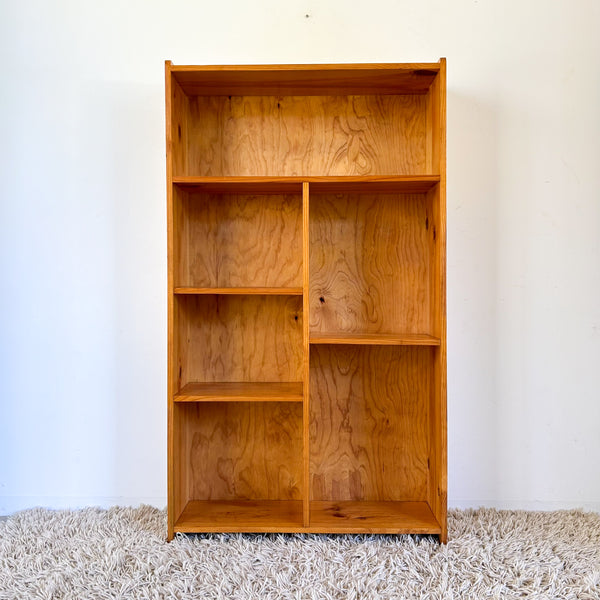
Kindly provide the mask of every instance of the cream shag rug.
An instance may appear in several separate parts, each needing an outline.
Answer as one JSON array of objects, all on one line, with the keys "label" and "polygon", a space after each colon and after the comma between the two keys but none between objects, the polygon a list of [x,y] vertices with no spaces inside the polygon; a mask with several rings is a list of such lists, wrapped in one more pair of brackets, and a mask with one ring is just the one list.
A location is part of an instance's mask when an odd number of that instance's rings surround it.
[{"label": "cream shag rug", "polygon": [[405,536],[213,535],[179,536],[171,543],[165,543],[166,512],[147,506],[139,508],[88,509],[76,511],[27,510],[0,522],[0,599],[178,598],[269,599],[422,599],[530,598],[600,600],[600,514],[579,511],[532,512],[485,509],[449,512],[449,545],[441,547],[434,538]]}]

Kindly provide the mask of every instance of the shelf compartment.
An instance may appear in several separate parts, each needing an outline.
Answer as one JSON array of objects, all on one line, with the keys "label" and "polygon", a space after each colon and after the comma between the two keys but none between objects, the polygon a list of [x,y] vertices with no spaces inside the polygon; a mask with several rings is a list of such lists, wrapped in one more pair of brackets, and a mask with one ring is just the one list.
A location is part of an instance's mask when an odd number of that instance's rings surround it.
[{"label": "shelf compartment", "polygon": [[[173,460],[175,501],[180,524],[186,522],[194,514],[202,519],[203,511],[193,510],[194,506],[212,507],[213,512],[221,513],[224,521],[233,508],[223,509],[226,504],[247,501],[255,502],[264,507],[263,501],[302,501],[303,472],[302,467],[302,403],[298,402],[178,402],[173,405],[175,442]],[[243,506],[251,508],[251,504],[240,504],[237,510],[244,512]],[[280,508],[296,506],[291,504],[280,504]],[[189,509],[187,518],[183,510],[187,505]],[[206,517],[208,525],[215,515]],[[266,519],[268,510],[259,513]],[[280,511],[283,516],[289,513],[288,509]],[[248,509],[247,516],[252,517],[253,511]],[[211,500],[214,504],[200,504]]]},{"label": "shelf compartment", "polygon": [[225,288],[197,287],[176,287],[173,294],[180,295],[283,295],[302,295],[303,291],[301,287],[289,287],[285,288],[271,287],[229,287]]},{"label": "shelf compartment", "polygon": [[427,172],[431,154],[431,139],[426,132],[429,116],[429,85],[434,77],[428,78],[420,93],[410,93],[379,94],[371,90],[364,94],[327,94],[324,87],[315,95],[270,93],[250,94],[241,85],[235,94],[206,95],[195,85],[193,93],[188,93],[174,82],[172,104],[175,108],[172,122],[173,176],[293,176],[314,176],[407,175]]},{"label": "shelf compartment", "polygon": [[198,382],[210,383],[227,382],[286,382],[302,380],[303,351],[303,324],[302,296],[212,295],[178,295],[174,297],[174,317],[175,327],[172,377],[177,390],[188,384]]},{"label": "shelf compartment", "polygon": [[397,334],[377,333],[371,334],[349,333],[341,332],[339,333],[317,334],[311,334],[310,339],[310,344],[355,345],[380,345],[403,346],[440,346],[440,339],[427,334]]},{"label": "shelf compartment", "polygon": [[302,500],[248,500],[226,501],[209,501],[193,500],[188,502],[175,525],[175,531],[188,533],[219,532],[263,533],[283,531],[290,532],[303,531]]},{"label": "shelf compartment", "polygon": [[402,533],[421,534],[439,534],[441,529],[426,501],[311,501],[310,506],[310,531],[316,533],[381,533],[398,534]]},{"label": "shelf compartment", "polygon": [[310,348],[310,458],[311,500],[332,502],[345,501],[427,501],[429,492],[430,446],[429,416],[433,381],[435,349],[431,347],[319,345]]},{"label": "shelf compartment", "polygon": [[415,343],[434,343],[436,337],[432,318],[434,279],[432,259],[437,243],[437,226],[433,206],[437,188],[426,193],[414,194],[392,193],[311,193],[309,223],[310,255],[310,283],[309,294],[311,338],[356,336],[356,343],[360,343],[360,336],[377,335],[382,343],[386,341],[380,332],[397,336],[388,338],[388,343],[400,343],[410,335]]},{"label": "shelf compartment", "polygon": [[174,230],[174,288],[215,288],[219,289],[240,288],[302,288],[302,194],[267,193],[258,189],[251,193],[197,191],[194,187],[174,186],[173,198]]},{"label": "shelf compartment", "polygon": [[421,193],[429,191],[440,182],[440,176],[433,174],[414,175],[394,176],[301,176],[277,177],[239,176],[223,177],[201,176],[177,176],[173,178],[173,182],[178,188],[188,191],[210,193],[271,194],[288,193],[301,193],[302,183],[306,182],[310,184],[311,193],[373,192]]},{"label": "shelf compartment", "polygon": [[178,402],[246,402],[268,401],[287,402],[303,402],[303,382],[216,382],[214,383],[188,383],[176,394],[174,400]]}]

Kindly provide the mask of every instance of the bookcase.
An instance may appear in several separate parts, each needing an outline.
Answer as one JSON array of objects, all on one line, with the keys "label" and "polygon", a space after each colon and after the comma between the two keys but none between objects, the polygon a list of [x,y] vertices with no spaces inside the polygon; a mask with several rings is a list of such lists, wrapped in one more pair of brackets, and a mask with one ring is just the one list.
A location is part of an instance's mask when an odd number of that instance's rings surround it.
[{"label": "bookcase", "polygon": [[393,64],[218,66],[176,66],[166,61],[167,214],[168,226],[168,539],[178,532],[410,533],[438,535],[443,543],[447,538],[446,498],[445,113],[445,58],[436,63]]}]

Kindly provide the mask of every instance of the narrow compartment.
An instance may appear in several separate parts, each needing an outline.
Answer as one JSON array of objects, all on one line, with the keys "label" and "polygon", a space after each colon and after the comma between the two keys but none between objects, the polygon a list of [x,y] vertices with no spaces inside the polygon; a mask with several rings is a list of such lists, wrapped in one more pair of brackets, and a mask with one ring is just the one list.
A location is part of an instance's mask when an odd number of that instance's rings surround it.
[{"label": "narrow compartment", "polygon": [[174,434],[177,444],[174,458],[175,488],[180,509],[174,531],[272,531],[281,528],[302,528],[302,408],[300,404],[272,402],[212,403],[184,403],[175,405]]},{"label": "narrow compartment", "polygon": [[246,193],[206,192],[193,186],[175,185],[174,190],[174,243],[175,260],[174,285],[177,293],[205,293],[213,288],[225,293],[241,288],[245,291],[257,290],[263,293],[301,293],[302,279],[302,201],[300,193]]},{"label": "narrow compartment", "polygon": [[419,194],[363,193],[311,194],[310,217],[310,337],[350,337],[356,333],[356,343],[361,343],[360,335],[381,334],[382,343],[403,343],[402,336],[406,335],[406,343],[413,341],[432,344],[440,342],[433,338],[431,299],[432,278],[430,253],[435,234],[432,207],[432,192]]},{"label": "narrow compartment", "polygon": [[432,350],[425,347],[313,346],[310,357],[310,407],[311,499],[331,501],[375,501],[426,500],[428,487],[429,408],[433,370]]}]

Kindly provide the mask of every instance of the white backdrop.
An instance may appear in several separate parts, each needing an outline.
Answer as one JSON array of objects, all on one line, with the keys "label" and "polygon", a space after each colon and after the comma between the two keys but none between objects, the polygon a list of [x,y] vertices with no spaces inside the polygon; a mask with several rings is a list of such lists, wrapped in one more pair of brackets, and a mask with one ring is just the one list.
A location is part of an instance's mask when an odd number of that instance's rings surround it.
[{"label": "white backdrop", "polygon": [[0,46],[3,63],[0,101],[1,151],[0,438],[0,514],[40,504],[53,507],[149,503],[164,507],[166,495],[166,225],[164,143],[164,60],[199,64],[436,61],[442,55],[448,58],[448,338],[449,505],[530,508],[583,507],[600,511],[600,42],[600,4],[597,0],[421,1],[275,0],[215,2],[123,0],[83,1],[6,0],[0,4]]}]

